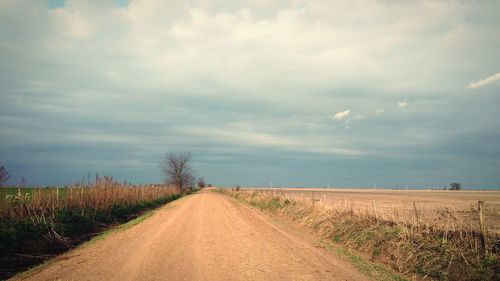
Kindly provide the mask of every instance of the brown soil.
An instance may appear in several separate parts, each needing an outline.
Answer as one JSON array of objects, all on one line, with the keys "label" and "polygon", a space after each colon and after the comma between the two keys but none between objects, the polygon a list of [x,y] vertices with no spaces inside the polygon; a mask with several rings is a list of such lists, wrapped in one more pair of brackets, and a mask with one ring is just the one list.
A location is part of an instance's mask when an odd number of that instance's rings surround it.
[{"label": "brown soil", "polygon": [[169,204],[141,223],[123,231],[112,234],[101,240],[62,255],[49,265],[27,277],[28,280],[367,280],[370,279],[351,266],[315,244],[315,238],[289,226],[281,225],[259,211],[238,203],[233,199],[211,191],[204,191]]}]

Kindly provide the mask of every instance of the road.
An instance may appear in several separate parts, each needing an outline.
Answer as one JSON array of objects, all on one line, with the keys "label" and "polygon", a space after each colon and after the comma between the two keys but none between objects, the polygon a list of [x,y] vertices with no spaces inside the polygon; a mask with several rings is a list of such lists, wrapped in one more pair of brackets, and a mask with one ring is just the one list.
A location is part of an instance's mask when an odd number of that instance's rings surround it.
[{"label": "road", "polygon": [[229,197],[213,191],[206,190],[183,198],[168,204],[155,212],[151,217],[128,229],[114,233],[102,239],[71,251],[59,257],[49,265],[27,277],[28,280],[370,280],[352,266],[317,245],[318,240],[305,232],[277,221],[268,216]]}]

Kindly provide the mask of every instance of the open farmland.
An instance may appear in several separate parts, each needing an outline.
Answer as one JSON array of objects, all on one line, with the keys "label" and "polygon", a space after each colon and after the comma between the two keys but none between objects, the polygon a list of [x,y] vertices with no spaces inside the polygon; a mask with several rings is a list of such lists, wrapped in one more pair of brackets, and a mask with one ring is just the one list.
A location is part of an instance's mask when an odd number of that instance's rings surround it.
[{"label": "open farmland", "polygon": [[464,190],[459,191],[439,190],[395,190],[373,189],[336,189],[314,188],[263,188],[254,190],[261,192],[268,193],[276,197],[287,198],[310,205],[330,210],[337,209],[344,209],[359,213],[368,213],[375,214],[382,219],[393,220],[408,223],[418,223],[431,224],[437,224],[453,228],[463,226],[479,228],[478,201],[483,201],[483,210],[485,226],[489,231],[500,233],[500,190],[486,191]]},{"label": "open farmland", "polygon": [[[363,253],[372,259],[390,265],[397,271],[415,278],[428,277],[432,279],[451,280],[498,280],[499,274],[498,256],[500,241],[500,236],[497,230],[498,203],[497,192],[465,192],[460,196],[446,196],[446,201],[440,197],[449,194],[461,194],[450,191],[440,191],[433,194],[428,191],[349,190],[293,189],[258,189],[227,188],[219,190],[251,205],[278,215],[288,221],[308,228],[328,241],[333,241],[343,247]],[[477,198],[488,201],[481,201],[479,211]]]},{"label": "open farmland", "polygon": [[[140,223],[97,239],[91,243],[67,253],[46,265],[17,277],[16,279],[45,280],[211,280],[404,280],[403,276],[415,279],[446,280],[497,280],[498,253],[495,247],[498,235],[488,234],[485,238],[479,231],[445,231],[422,224],[416,226],[390,222],[374,215],[368,207],[365,212],[354,212],[350,207],[327,204],[327,193],[323,194],[323,200],[315,201],[312,209],[312,195],[307,197],[304,190],[276,190],[218,189],[208,188],[159,209]],[[483,248],[480,243],[484,237],[488,243]],[[292,197],[304,198],[304,204]],[[320,192],[315,190],[315,197]]]}]

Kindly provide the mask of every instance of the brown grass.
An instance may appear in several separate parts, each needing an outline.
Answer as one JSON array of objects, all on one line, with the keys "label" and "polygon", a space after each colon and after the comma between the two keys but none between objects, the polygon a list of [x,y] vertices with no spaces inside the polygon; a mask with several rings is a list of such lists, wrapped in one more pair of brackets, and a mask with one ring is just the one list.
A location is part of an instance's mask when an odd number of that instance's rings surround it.
[{"label": "brown grass", "polygon": [[21,188],[16,195],[8,195],[0,201],[0,218],[7,219],[22,219],[29,218],[35,225],[41,223],[46,224],[54,214],[56,210],[64,209],[87,210],[107,210],[119,205],[133,205],[142,202],[152,201],[159,198],[163,198],[178,193],[178,188],[173,186],[135,186],[125,185],[114,181],[109,177],[104,177],[97,181],[95,185],[89,187],[85,187],[81,185],[65,188],[37,188],[31,189],[27,192]]},{"label": "brown grass", "polygon": [[476,221],[469,221],[449,209],[445,208],[437,215],[440,219],[426,217],[425,212],[417,217],[414,211],[407,212],[400,210],[394,210],[393,214],[376,213],[377,206],[371,210],[364,208],[356,209],[355,204],[332,204],[328,206],[318,201],[308,204],[300,199],[287,198],[286,194],[274,191],[240,190],[224,190],[232,196],[240,199],[260,208],[270,210],[291,221],[307,227],[322,236],[348,249],[363,253],[368,259],[385,263],[404,275],[419,279],[425,278],[447,280],[499,280],[500,276],[499,254],[500,238],[497,233],[486,233],[486,248],[481,247],[483,236],[476,225]]},{"label": "brown grass", "polygon": [[312,206],[312,199],[314,195],[316,207],[335,210],[343,209],[358,213],[367,213],[384,220],[393,221],[404,224],[410,224],[435,226],[441,226],[450,230],[468,228],[479,231],[480,227],[478,219],[478,201],[484,201],[485,226],[489,232],[500,233],[500,191],[454,191],[432,190],[381,190],[359,189],[291,189],[260,190],[263,192],[271,192],[276,196],[291,199]]},{"label": "brown grass", "polygon": [[99,179],[92,187],[77,185],[67,188],[12,188],[2,190],[5,195],[0,197],[0,269],[0,280],[7,278],[20,271],[24,270],[66,250],[70,249],[112,226],[128,221],[146,211],[181,197],[178,188],[171,186],[132,186],[115,182],[110,176]]}]

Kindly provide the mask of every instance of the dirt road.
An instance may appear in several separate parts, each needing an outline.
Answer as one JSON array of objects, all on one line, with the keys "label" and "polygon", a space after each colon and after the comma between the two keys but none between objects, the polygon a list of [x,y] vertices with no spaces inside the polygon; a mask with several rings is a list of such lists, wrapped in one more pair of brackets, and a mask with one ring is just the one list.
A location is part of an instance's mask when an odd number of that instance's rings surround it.
[{"label": "dirt road", "polygon": [[205,191],[181,199],[167,205],[141,223],[126,230],[115,233],[101,240],[67,253],[40,271],[28,277],[29,280],[365,280],[369,279],[350,265],[333,256],[322,248],[315,246],[315,239],[291,227],[280,224],[258,211],[237,202],[233,199],[212,191]]}]

